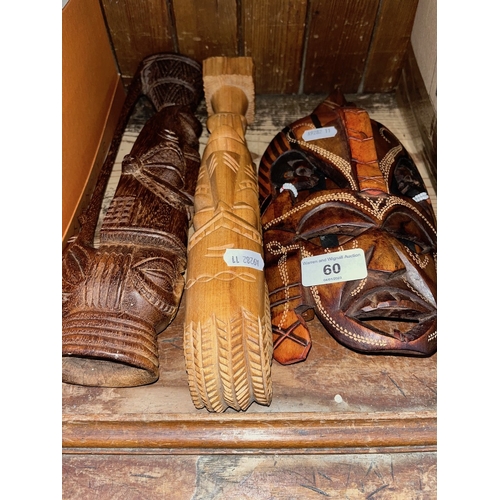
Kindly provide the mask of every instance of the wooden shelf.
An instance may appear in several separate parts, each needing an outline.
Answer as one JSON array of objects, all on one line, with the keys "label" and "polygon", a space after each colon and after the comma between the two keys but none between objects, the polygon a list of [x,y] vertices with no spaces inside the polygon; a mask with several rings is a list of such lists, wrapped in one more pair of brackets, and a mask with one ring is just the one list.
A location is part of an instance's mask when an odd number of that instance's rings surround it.
[{"label": "wooden shelf", "polygon": [[275,362],[272,367],[273,399],[269,407],[253,404],[244,414],[228,409],[224,414],[214,414],[194,408],[188,390],[182,347],[184,308],[182,303],[175,320],[159,337],[161,375],[157,383],[135,388],[104,388],[82,387],[63,384],[63,445],[66,451],[74,453],[135,452],[224,453],[245,451],[267,453],[283,452],[336,453],[434,450],[436,446],[436,356],[425,359],[389,356],[369,356],[353,352],[340,345],[326,333],[317,318],[311,322],[312,349],[306,362],[284,367]]},{"label": "wooden shelf", "polygon": [[[401,475],[397,484],[394,477],[382,483],[401,493],[419,477],[421,487],[435,495],[437,426],[437,355],[427,358],[358,354],[337,343],[315,318],[310,323],[313,345],[306,362],[284,367],[275,362],[272,367],[273,397],[270,407],[254,404],[245,412],[239,413],[230,409],[219,415],[196,409],[191,402],[183,356],[184,299],[175,320],[158,338],[160,355],[160,378],[155,384],[134,388],[96,388],[63,384],[63,464],[67,491],[87,492],[84,478],[95,477],[95,472],[81,472],[77,464],[89,464],[111,474],[109,481],[120,481],[124,465],[139,473],[146,462],[152,467],[170,467],[169,480],[164,474],[149,482],[152,496],[126,498],[155,498],[154,489],[176,484],[175,471],[181,462],[188,467],[214,454],[227,456],[228,464],[234,459],[227,455],[249,455],[254,457],[254,470],[268,470],[271,454],[279,464],[273,473],[283,476],[285,470],[299,470],[303,462],[305,473],[326,474],[321,467],[329,467],[329,475],[341,465],[335,456],[341,456],[355,468],[365,459],[383,468],[388,456],[393,464],[401,464]],[[310,112],[325,96],[289,96],[256,96],[256,122],[248,129],[246,137],[256,165],[271,139],[286,125]],[[413,157],[425,180],[436,210],[437,197],[428,177],[418,128],[410,116],[398,108],[394,94],[376,94],[364,96],[347,96],[395,133]],[[129,150],[148,112],[140,109],[129,125],[108,189],[103,210],[112,198],[120,173],[121,159]],[[188,494],[195,486],[186,479],[185,487],[186,495],[174,498],[191,498]],[[202,104],[197,113],[204,124],[207,117]],[[284,486],[283,496],[277,495],[272,498],[294,498]],[[324,484],[308,490],[330,491]],[[201,140],[203,150],[207,136],[206,128]],[[318,453],[328,461],[315,462]],[[271,498],[255,493],[251,498]],[[262,492],[271,492],[269,485],[261,488]],[[103,493],[99,498],[116,498]],[[148,463],[141,455],[150,455]]]}]

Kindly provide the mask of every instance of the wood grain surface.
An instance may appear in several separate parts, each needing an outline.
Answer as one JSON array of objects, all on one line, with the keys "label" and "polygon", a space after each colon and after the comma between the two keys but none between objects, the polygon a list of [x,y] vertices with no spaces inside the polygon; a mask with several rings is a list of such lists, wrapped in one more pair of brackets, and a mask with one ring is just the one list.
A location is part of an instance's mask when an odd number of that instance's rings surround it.
[{"label": "wood grain surface", "polygon": [[194,0],[173,0],[172,2],[177,30],[178,48],[181,53],[200,62],[206,58],[215,55],[220,56],[233,57],[238,55],[238,12],[237,3],[233,0],[205,0],[201,3]]},{"label": "wood grain surface", "polygon": [[131,81],[140,62],[147,56],[161,52],[178,52],[178,46],[171,10],[168,3],[162,0],[122,0],[118,2],[113,0],[101,0],[102,7],[110,38],[115,55],[119,72],[127,82]]},{"label": "wood grain surface", "polygon": [[373,0],[368,2],[359,0],[225,0],[196,2],[192,0],[152,0],[123,1],[102,0],[102,8],[120,73],[125,83],[130,82],[138,63],[145,57],[159,51],[175,51],[201,62],[204,58],[216,56],[251,56],[256,64],[256,94],[286,94],[327,92],[332,84],[341,84],[343,92],[388,92],[396,88],[412,30],[417,0]]},{"label": "wood grain surface", "polygon": [[403,2],[396,0],[382,0],[380,4],[377,19],[377,27],[374,31],[366,63],[364,78],[362,87],[364,92],[389,92],[397,86],[410,41],[411,31],[416,11],[418,0],[407,0]]},{"label": "wood grain surface", "polygon": [[306,24],[307,0],[288,0],[264,1],[242,0],[242,36],[244,43],[244,55],[252,57],[256,66],[255,79],[256,93],[283,94],[297,93],[300,77],[304,38],[304,28]]},{"label": "wood grain surface", "polygon": [[379,500],[431,500],[436,498],[436,453],[410,453],[389,455],[373,454],[338,456],[307,456],[301,455],[279,456],[146,456],[65,456],[63,467],[63,498],[85,500],[98,498],[103,500],[116,499],[151,500],[160,499],[191,500],[220,500],[231,499],[266,500],[312,500],[324,498],[366,499]]},{"label": "wood grain surface", "polygon": [[362,0],[347,2],[343,0],[312,0],[311,7],[310,28],[305,59],[304,82],[304,90],[306,94],[316,92],[327,92],[337,84],[346,93],[357,91],[362,82],[363,74],[376,21],[378,6],[377,2],[366,2]]}]

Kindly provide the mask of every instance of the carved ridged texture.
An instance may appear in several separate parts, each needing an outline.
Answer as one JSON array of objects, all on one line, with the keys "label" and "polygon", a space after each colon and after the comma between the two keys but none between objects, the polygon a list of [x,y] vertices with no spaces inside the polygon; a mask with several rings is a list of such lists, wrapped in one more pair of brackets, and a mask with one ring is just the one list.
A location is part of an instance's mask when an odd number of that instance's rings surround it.
[{"label": "carved ridged texture", "polygon": [[200,409],[205,407],[211,412],[224,412],[229,406],[237,411],[245,410],[254,402],[268,406],[272,398],[271,369],[272,355],[272,337],[270,316],[266,314],[261,319],[241,308],[240,315],[228,321],[223,321],[213,316],[203,325],[191,323],[185,326],[184,341],[185,359],[191,396],[195,407]]},{"label": "carved ridged texture", "polygon": [[108,312],[96,312],[90,313],[86,311],[73,313],[63,319],[62,356],[90,356],[95,359],[99,359],[113,363],[127,364],[148,371],[157,378],[159,362],[156,338],[156,333],[149,323],[138,318],[127,317],[122,314],[113,315]]},{"label": "carved ridged texture", "polygon": [[201,67],[197,62],[182,56],[174,54],[162,54],[149,57],[144,60],[141,73],[143,91],[152,101],[157,111],[159,111],[164,107],[172,104],[189,106],[194,112],[202,96],[202,91],[203,85],[201,73]]}]

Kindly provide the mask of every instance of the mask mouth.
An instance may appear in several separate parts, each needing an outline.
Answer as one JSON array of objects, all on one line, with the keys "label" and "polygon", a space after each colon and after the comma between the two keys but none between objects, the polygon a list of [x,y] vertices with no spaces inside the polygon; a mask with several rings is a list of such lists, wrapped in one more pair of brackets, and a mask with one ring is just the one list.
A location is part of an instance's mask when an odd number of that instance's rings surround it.
[{"label": "mask mouth", "polygon": [[378,287],[367,292],[351,304],[346,312],[347,316],[365,328],[386,336],[394,338],[403,342],[410,342],[424,335],[432,326],[436,322],[437,312],[435,308],[411,291],[394,288]]}]

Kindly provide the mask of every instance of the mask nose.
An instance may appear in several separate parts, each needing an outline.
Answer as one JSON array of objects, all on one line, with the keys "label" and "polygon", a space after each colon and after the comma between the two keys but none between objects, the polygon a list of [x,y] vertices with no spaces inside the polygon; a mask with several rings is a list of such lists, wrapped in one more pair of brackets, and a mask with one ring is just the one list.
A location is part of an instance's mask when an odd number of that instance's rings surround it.
[{"label": "mask nose", "polygon": [[382,234],[377,234],[374,241],[372,240],[370,247],[366,252],[367,256],[367,268],[372,271],[383,273],[391,277],[395,277],[406,272],[406,268],[405,264],[401,259],[393,243],[393,238]]}]

